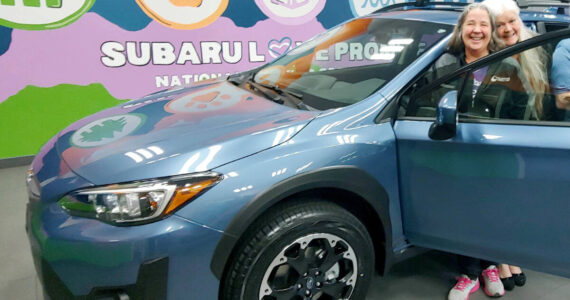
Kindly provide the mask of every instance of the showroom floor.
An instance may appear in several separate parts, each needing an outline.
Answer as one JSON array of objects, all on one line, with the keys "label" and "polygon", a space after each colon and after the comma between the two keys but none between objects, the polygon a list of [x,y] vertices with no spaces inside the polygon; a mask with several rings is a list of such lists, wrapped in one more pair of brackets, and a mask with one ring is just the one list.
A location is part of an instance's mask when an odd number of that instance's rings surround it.
[{"label": "showroom floor", "polygon": [[[42,292],[36,277],[24,228],[26,199],[25,180],[26,166],[0,169],[0,201],[2,205],[0,211],[0,300],[6,299],[29,300],[42,299]],[[381,278],[377,275],[373,282],[367,299],[387,299],[394,300],[427,299],[442,300],[446,299],[447,291],[454,284],[453,280],[457,268],[454,255],[431,251],[393,266],[387,277]],[[507,293],[502,299],[533,300],[561,300],[570,299],[570,279],[563,278],[541,273],[526,270],[528,281],[526,286]],[[471,296],[471,300],[488,299],[481,290]]]}]

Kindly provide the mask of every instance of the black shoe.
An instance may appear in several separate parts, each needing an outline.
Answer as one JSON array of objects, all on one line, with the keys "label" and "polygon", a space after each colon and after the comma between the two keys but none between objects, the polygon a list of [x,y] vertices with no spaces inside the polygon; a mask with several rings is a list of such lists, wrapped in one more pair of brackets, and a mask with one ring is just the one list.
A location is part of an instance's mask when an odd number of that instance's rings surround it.
[{"label": "black shoe", "polygon": [[509,277],[505,278],[500,278],[501,282],[503,283],[504,289],[510,291],[514,289],[515,285],[515,281],[513,277]]},{"label": "black shoe", "polygon": [[516,286],[524,286],[526,282],[526,276],[523,271],[522,273],[518,274],[513,274],[512,278],[514,279],[514,284],[515,282]]}]

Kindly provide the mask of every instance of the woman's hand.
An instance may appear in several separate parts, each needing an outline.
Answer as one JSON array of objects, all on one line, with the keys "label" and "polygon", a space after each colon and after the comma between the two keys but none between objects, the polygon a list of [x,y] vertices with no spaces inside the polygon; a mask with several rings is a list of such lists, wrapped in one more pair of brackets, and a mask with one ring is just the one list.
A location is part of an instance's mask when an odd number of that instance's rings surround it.
[{"label": "woman's hand", "polygon": [[556,107],[559,109],[563,109],[570,110],[570,92],[566,92],[561,94],[556,95]]}]

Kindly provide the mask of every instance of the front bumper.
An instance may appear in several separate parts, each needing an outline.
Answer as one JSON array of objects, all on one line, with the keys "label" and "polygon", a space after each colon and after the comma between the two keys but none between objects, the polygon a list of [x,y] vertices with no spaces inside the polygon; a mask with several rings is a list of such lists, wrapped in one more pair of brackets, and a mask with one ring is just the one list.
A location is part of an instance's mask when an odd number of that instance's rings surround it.
[{"label": "front bumper", "polygon": [[[36,268],[41,275],[40,279],[44,288],[44,292],[47,298],[64,300],[69,299],[118,299],[122,300],[133,299],[167,299],[167,293],[168,263],[168,258],[166,257],[143,263],[140,267],[136,282],[130,285],[120,286],[94,287],[88,295],[84,296],[74,296],[47,262],[43,259],[35,263]],[[40,258],[34,257],[35,260]]]},{"label": "front bumper", "polygon": [[53,299],[184,299],[191,295],[197,299],[217,299],[219,282],[212,273],[209,267],[215,247],[223,234],[175,215],[160,221],[144,225],[125,227],[117,227],[94,220],[69,216],[55,203],[44,204],[31,198],[28,206],[26,226],[36,269],[47,296]]}]

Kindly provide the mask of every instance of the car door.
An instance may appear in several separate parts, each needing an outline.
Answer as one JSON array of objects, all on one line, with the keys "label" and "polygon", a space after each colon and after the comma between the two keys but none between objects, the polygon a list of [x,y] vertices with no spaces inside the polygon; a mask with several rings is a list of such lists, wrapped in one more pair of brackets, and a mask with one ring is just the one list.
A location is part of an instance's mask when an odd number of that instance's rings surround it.
[{"label": "car door", "polygon": [[[473,94],[468,83],[476,70],[495,71],[495,66],[506,61],[511,63],[526,50],[544,51],[542,60],[548,76],[553,68],[564,66],[551,66],[552,53],[560,40],[570,37],[570,30],[548,34],[526,41],[467,66],[454,73],[419,88],[429,77],[429,70],[401,96],[400,112],[394,126],[398,147],[399,170],[402,210],[405,234],[412,244],[502,262],[517,264],[539,270],[570,277],[570,164],[570,113],[555,107],[555,97],[550,92],[526,86],[522,93],[528,95],[523,117],[513,118],[504,112],[510,107],[504,103],[512,100],[514,93],[498,96],[482,86]],[[458,91],[459,113],[455,136],[445,140],[432,140],[428,135],[429,128],[434,121],[436,101],[428,98],[441,95],[450,90]],[[493,107],[476,108],[471,102],[478,96],[495,98]],[[496,74],[485,74],[495,83],[507,81],[508,77]],[[539,110],[536,104],[539,100],[542,106]],[[460,109],[467,104],[468,110]]]}]

